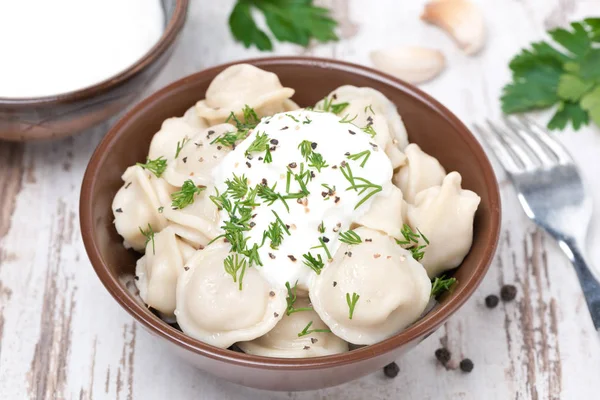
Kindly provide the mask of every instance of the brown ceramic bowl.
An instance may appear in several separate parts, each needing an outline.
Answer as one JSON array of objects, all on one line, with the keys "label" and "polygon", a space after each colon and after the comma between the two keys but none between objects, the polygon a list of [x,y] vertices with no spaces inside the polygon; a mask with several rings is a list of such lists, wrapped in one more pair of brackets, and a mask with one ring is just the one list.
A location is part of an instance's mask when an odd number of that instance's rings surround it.
[{"label": "brown ceramic bowl", "polygon": [[382,342],[343,354],[318,358],[290,359],[260,357],[217,348],[191,338],[157,318],[128,291],[138,255],[124,249],[122,242],[113,225],[112,199],[122,184],[120,177],[125,169],[136,162],[145,160],[151,138],[159,129],[164,119],[180,115],[204,95],[212,79],[230,64],[209,69],[175,82],[141,102],[122,118],[106,136],[93,154],[84,178],[80,201],[81,228],[85,247],[96,272],[107,289],[123,308],[174,352],[198,367],[212,374],[246,386],[275,390],[308,390],[341,384],[375,371],[393,361],[433,332],[456,311],[471,296],[484,276],[496,249],[500,225],[500,200],[498,186],[491,166],[478,142],[465,126],[445,107],[413,86],[368,68],[339,61],[298,57],[252,59],[247,62],[277,74],[284,85],[296,89],[294,100],[302,106],[313,105],[336,87],[347,84],[371,87],[380,91],[397,105],[409,133],[409,139],[437,158],[448,171],[456,170],[462,174],[464,187],[481,195],[481,202],[475,218],[473,247],[454,275],[460,282],[452,293],[445,296],[434,310],[406,330]]},{"label": "brown ceramic bowl", "polygon": [[0,140],[23,141],[60,138],[75,134],[102,122],[131,104],[156,76],[166,63],[173,51],[175,42],[185,22],[189,0],[161,0],[167,24],[161,38],[149,52],[126,70],[99,83],[76,91],[50,96],[34,98],[0,98]]}]

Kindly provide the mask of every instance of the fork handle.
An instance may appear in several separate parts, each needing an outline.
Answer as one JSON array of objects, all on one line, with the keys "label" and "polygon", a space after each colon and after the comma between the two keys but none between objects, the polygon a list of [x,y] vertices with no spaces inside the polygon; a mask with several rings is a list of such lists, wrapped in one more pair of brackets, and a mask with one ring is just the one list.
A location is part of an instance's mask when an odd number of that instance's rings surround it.
[{"label": "fork handle", "polygon": [[600,283],[592,270],[591,264],[587,262],[586,257],[582,248],[575,239],[564,239],[559,242],[561,248],[573,264],[583,292],[593,322],[596,329],[600,331]]}]

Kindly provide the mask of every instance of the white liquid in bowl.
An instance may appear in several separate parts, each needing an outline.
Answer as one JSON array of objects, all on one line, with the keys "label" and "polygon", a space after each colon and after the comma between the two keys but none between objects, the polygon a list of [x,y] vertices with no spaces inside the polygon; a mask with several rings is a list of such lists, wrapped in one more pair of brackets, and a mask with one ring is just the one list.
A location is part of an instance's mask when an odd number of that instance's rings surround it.
[{"label": "white liquid in bowl", "polygon": [[125,70],[146,54],[159,40],[164,30],[165,22],[160,0],[26,0],[10,1],[2,0],[0,6],[0,97],[20,98],[50,96],[85,88],[105,80]]}]

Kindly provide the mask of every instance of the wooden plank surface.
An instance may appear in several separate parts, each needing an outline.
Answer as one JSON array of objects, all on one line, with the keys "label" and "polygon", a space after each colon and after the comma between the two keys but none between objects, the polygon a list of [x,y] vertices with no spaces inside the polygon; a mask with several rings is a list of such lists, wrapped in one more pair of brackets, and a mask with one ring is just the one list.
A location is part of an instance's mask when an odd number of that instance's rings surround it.
[{"label": "wooden plank surface", "polygon": [[[183,363],[165,350],[111,299],[95,275],[87,259],[79,233],[78,220],[79,186],[90,154],[111,123],[72,138],[52,143],[12,144],[0,142],[0,399],[321,399],[572,399],[597,398],[600,391],[600,346],[572,268],[557,246],[525,218],[508,183],[499,171],[504,208],[502,241],[495,261],[481,287],[468,303],[437,332],[397,362],[401,371],[397,379],[387,379],[379,372],[339,387],[304,393],[271,393],[240,387],[214,378]],[[341,25],[342,42],[303,50],[294,46],[278,46],[275,54],[310,54],[369,64],[369,50],[401,44],[425,45],[442,49],[448,58],[448,68],[439,79],[421,87],[469,123],[486,117],[499,117],[498,96],[509,75],[507,61],[518,49],[543,35],[544,30],[599,11],[600,0],[516,0],[480,1],[485,12],[489,37],[487,48],[478,57],[464,57],[444,33],[418,20],[424,0],[325,0],[321,3],[333,7]],[[260,55],[256,50],[246,50],[231,40],[225,23],[233,0],[212,2],[194,0],[182,39],[172,61],[147,93],[183,76],[218,63]],[[597,159],[600,152],[600,130],[591,128],[559,135],[580,163],[592,190],[597,213],[590,237],[590,258],[600,267],[600,247],[591,245],[600,241],[600,191]],[[498,292],[503,283],[513,283],[520,289],[516,300],[489,311],[484,304],[484,296]],[[443,344],[454,354],[449,370],[437,364],[432,353]],[[472,358],[475,370],[467,375],[454,368],[462,357]],[[536,116],[545,122],[547,114]]]}]

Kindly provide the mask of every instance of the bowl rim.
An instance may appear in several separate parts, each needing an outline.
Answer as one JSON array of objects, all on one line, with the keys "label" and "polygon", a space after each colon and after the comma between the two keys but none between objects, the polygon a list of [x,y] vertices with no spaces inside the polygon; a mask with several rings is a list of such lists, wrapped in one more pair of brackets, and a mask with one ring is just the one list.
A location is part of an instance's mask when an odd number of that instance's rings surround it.
[{"label": "bowl rim", "polygon": [[[255,58],[237,61],[209,68],[183,78],[172,83],[143,100],[124,115],[106,135],[97,147],[90,160],[83,179],[80,198],[80,226],[85,248],[94,269],[105,287],[120,305],[140,323],[153,333],[190,352],[213,359],[235,365],[263,369],[302,370],[332,368],[377,357],[430,334],[460,308],[478,287],[490,265],[497,248],[500,234],[501,209],[499,187],[493,168],[482,147],[470,131],[453,113],[432,97],[408,83],[371,68],[333,59],[298,56],[285,56],[281,57]],[[470,147],[483,170],[485,183],[489,188],[491,217],[490,245],[469,280],[461,283],[459,293],[447,303],[429,313],[425,319],[421,319],[403,331],[383,341],[345,353],[311,358],[275,358],[245,354],[215,347],[193,338],[160,321],[144,309],[110,272],[109,268],[103,263],[101,254],[93,238],[92,200],[91,195],[96,184],[99,167],[103,164],[107,148],[111,147],[119,131],[139,112],[149,104],[186,84],[205,75],[215,74],[228,67],[240,63],[248,63],[260,67],[275,65],[315,66],[358,74],[393,86],[393,90],[402,90],[408,95],[426,104],[453,125]]]},{"label": "bowl rim", "polygon": [[138,75],[147,68],[159,57],[169,49],[174,42],[184,25],[186,19],[189,0],[175,0],[175,8],[173,14],[158,41],[140,58],[127,68],[97,83],[78,89],[67,92],[44,96],[16,98],[0,96],[0,105],[7,105],[17,107],[25,107],[61,103],[72,103],[93,97],[106,92],[115,87],[133,78]]}]

